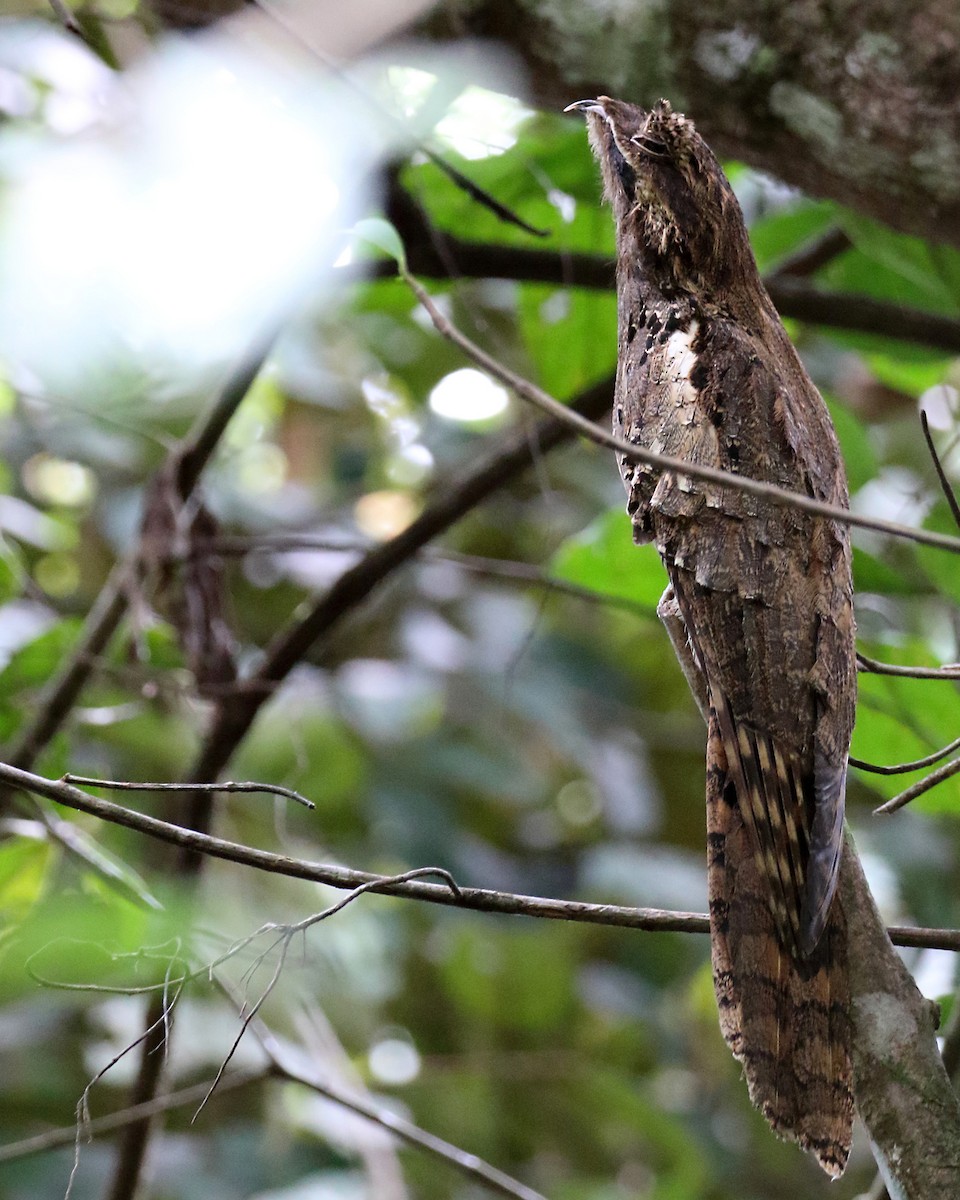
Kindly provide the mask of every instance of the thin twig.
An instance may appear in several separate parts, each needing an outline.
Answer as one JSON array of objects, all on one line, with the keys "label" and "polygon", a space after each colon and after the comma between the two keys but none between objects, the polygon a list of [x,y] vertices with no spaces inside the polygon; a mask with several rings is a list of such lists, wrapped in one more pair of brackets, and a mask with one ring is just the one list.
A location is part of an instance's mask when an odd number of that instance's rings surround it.
[{"label": "thin twig", "polygon": [[898,810],[929,790],[960,772],[960,757],[945,765],[883,804],[874,810],[874,815],[886,815]]},{"label": "thin twig", "polygon": [[481,187],[440,155],[421,144],[419,148],[432,163],[440,170],[461,190],[473,200],[493,213],[499,219],[539,238],[549,237],[550,230],[536,227],[525,221],[521,217],[486,190]]},{"label": "thin twig", "polygon": [[[0,782],[40,794],[58,803],[190,851],[268,872],[351,890],[361,886],[372,892],[472,910],[664,932],[709,933],[707,914],[546,898],[461,886],[457,896],[448,882],[433,884],[414,879],[397,884],[392,878],[265,851],[178,826],[95,797],[69,785],[0,764]],[[960,950],[960,930],[891,926],[888,931],[896,945]]]},{"label": "thin twig", "polygon": [[470,359],[521,397],[557,419],[565,421],[580,434],[599,445],[613,449],[630,460],[748,493],[842,523],[877,531],[960,553],[960,538],[906,526],[881,519],[864,516],[758,480],[653,452],[601,429],[526,380],[508,369],[470,340],[439,311],[429,294],[411,274],[401,267],[400,274],[426,310],[438,332],[455,345]]},{"label": "thin twig", "polygon": [[191,791],[241,793],[262,793],[278,795],[292,800],[312,810],[316,807],[314,803],[295,790],[279,785],[254,782],[225,781],[214,783],[142,782],[109,780],[66,773],[61,778],[64,783],[80,786],[91,786],[103,789],[144,792],[160,792],[167,791],[180,792]]},{"label": "thin twig", "polygon": [[[318,913],[314,913],[298,922],[284,925],[269,923],[248,938],[230,948],[209,970],[212,978],[213,970],[257,937],[267,932],[279,933],[279,940],[264,953],[269,954],[279,942],[281,948],[277,963],[271,977],[253,1006],[248,1011],[245,1004],[241,1006],[241,1027],[223,1060],[217,1073],[195,1114],[194,1120],[210,1100],[236,1052],[246,1032],[279,981],[290,944],[294,937],[341,911],[362,895],[374,889],[373,881],[359,885],[338,901]],[[460,889],[449,872],[439,868],[428,867],[415,869],[383,879],[391,887],[427,876],[440,875],[455,897],[460,898]]]},{"label": "thin twig", "polygon": [[[178,1000],[182,987],[178,980],[172,980],[174,990],[171,998],[167,987],[154,998],[145,1026],[139,1036],[129,1043],[96,1073],[85,1088],[77,1107],[77,1123],[75,1132],[74,1157],[64,1199],[69,1200],[79,1167],[80,1150],[84,1129],[89,1119],[89,1096],[95,1084],[101,1079],[120,1061],[140,1045],[147,1049],[158,1077],[165,1063],[170,1024],[170,1015]],[[149,1124],[141,1117],[145,1127]],[[131,1121],[129,1125],[135,1125],[137,1121]],[[144,1100],[154,1098],[145,1096]]]},{"label": "thin twig", "polygon": [[[134,1122],[177,1108],[193,1105],[203,1096],[209,1085],[203,1083],[177,1090],[151,1100],[86,1122],[83,1133],[90,1139],[117,1131]],[[16,1161],[33,1155],[75,1144],[76,1125],[52,1130],[0,1146],[0,1164]],[[220,1092],[227,1092],[267,1080],[274,1071],[238,1072],[223,1079],[220,1085]]]},{"label": "thin twig", "polygon": [[63,0],[49,0],[50,7],[61,24],[69,31],[81,37],[84,37],[84,32],[81,26],[73,14],[66,5]]},{"label": "thin twig", "polygon": [[849,755],[848,761],[851,766],[864,771],[880,775],[888,776],[907,773],[933,765],[952,752],[960,747],[960,737],[947,745],[925,757],[917,760],[887,766],[872,764]]},{"label": "thin twig", "polygon": [[[407,1121],[385,1106],[304,1071],[290,1064],[282,1045],[263,1021],[252,1015],[243,1022],[251,1027],[254,1035],[271,1064],[273,1074],[278,1078],[301,1085],[380,1126],[407,1143],[445,1161],[467,1176],[502,1194],[518,1200],[546,1200],[543,1196],[472,1154]],[[245,1011],[244,1002],[228,982],[218,975],[215,983],[237,1008],[241,1016]]]},{"label": "thin twig", "polygon": [[920,417],[923,434],[941,486],[942,491],[957,527],[960,528],[960,504],[953,488],[947,477],[930,432],[926,410],[921,410]]},{"label": "thin twig", "polygon": [[883,662],[872,658],[861,652],[857,652],[858,667],[865,672],[877,674],[923,679],[960,680],[960,664],[953,664],[941,667],[902,666]]}]

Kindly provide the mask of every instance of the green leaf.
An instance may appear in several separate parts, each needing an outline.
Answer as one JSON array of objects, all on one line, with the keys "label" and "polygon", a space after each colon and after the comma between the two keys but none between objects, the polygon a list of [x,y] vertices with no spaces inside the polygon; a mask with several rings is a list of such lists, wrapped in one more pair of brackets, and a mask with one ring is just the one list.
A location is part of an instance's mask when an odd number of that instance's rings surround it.
[{"label": "green leaf", "polygon": [[750,228],[750,241],[761,272],[776,268],[777,263],[801,248],[836,223],[837,207],[831,202],[802,199],[795,204],[754,221]]},{"label": "green leaf", "polygon": [[[890,765],[920,759],[953,740],[960,728],[960,696],[954,684],[944,681],[862,673],[858,682],[858,708],[851,755],[877,765]],[[899,646],[866,647],[865,652],[876,658],[899,665],[939,666],[923,642],[912,640]],[[954,777],[919,798],[913,806],[924,811],[960,815],[960,780]],[[914,773],[886,776],[857,771],[862,782],[885,798],[892,797],[923,777],[924,770]]]},{"label": "green leaf", "polygon": [[550,573],[554,577],[587,589],[600,595],[633,602],[654,610],[665,588],[665,578],[660,558],[652,544],[634,545],[630,518],[624,511],[611,509],[576,536],[567,540],[554,555],[550,565]]},{"label": "green leaf", "polygon": [[855,247],[855,252],[836,260],[835,272],[857,276],[863,286],[856,289],[872,294],[898,298],[900,303],[914,303],[938,312],[957,312],[960,307],[960,252],[946,247],[934,248],[923,239],[895,232],[887,227],[847,210],[838,210],[840,218]]},{"label": "green leaf", "polygon": [[368,243],[381,250],[396,261],[402,270],[406,270],[406,255],[402,240],[394,226],[384,218],[368,218],[357,223],[352,230],[354,237],[359,241]]},{"label": "green leaf", "polygon": [[59,621],[17,650],[0,673],[0,694],[6,699],[13,693],[43,684],[54,672],[75,644],[81,624],[78,620],[71,618]]},{"label": "green leaf", "polygon": [[854,492],[876,476],[878,468],[876,457],[871,444],[867,427],[845,406],[834,401],[829,397],[825,397],[840,444],[850,491]]},{"label": "green leaf", "polygon": [[592,292],[582,289],[559,289],[545,285],[524,285],[519,288],[518,314],[524,342],[535,364],[540,385],[555,397],[566,398],[615,371],[617,355],[617,301],[614,293]]}]

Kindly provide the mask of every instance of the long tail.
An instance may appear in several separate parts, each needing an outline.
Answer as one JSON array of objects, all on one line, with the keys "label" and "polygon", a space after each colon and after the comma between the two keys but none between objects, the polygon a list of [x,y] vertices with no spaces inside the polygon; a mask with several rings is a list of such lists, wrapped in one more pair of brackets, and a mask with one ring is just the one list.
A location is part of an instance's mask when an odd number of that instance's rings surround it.
[{"label": "long tail", "polygon": [[711,715],[707,752],[707,822],[709,887],[713,973],[722,1033],[735,1057],[742,1062],[751,1100],[761,1110],[778,1136],[796,1141],[815,1156],[824,1170],[835,1178],[843,1172],[850,1152],[853,1112],[849,978],[846,959],[846,920],[837,896],[826,929],[814,953],[806,959],[794,958],[778,941],[765,878],[756,861],[752,840],[744,825],[730,778],[716,716]]}]

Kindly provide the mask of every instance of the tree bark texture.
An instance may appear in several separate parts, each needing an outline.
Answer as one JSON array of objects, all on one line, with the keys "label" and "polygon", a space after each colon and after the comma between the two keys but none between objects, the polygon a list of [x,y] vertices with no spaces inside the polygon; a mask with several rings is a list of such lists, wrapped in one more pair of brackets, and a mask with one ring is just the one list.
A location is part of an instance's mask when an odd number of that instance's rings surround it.
[{"label": "tree bark texture", "polygon": [[895,228],[960,246],[960,7],[950,0],[920,0],[905,6],[895,0],[794,0],[788,4],[763,0],[717,0],[700,5],[673,0],[474,0],[443,0],[420,29],[427,35],[444,39],[469,35],[493,39],[508,47],[524,66],[528,99],[541,107],[557,109],[582,96],[620,95],[648,107],[663,95],[686,112],[718,153],[766,170],[809,194],[831,197]]}]

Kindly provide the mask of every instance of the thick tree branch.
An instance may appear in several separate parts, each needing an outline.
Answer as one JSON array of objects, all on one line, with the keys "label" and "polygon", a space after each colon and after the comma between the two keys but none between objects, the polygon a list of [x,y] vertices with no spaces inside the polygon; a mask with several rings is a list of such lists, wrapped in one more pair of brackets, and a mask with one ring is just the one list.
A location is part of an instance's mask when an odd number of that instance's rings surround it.
[{"label": "thick tree branch", "polygon": [[841,868],[840,892],[850,927],[849,958],[853,1004],[855,1095],[858,1112],[868,1130],[880,1171],[891,1195],[917,1200],[960,1195],[960,1106],[939,1053],[936,1036],[938,1017],[936,1006],[923,998],[884,930],[853,846],[848,837]]},{"label": "thick tree branch", "polygon": [[723,0],[695,6],[675,0],[650,3],[597,0],[587,9],[577,0],[477,0],[469,5],[443,0],[419,30],[437,40],[485,37],[503,44],[526,68],[521,85],[535,106],[557,111],[579,97],[608,94],[649,106],[664,95],[686,111],[718,154],[754,165],[811,194],[828,196],[896,228],[960,246],[960,189],[957,185],[960,106],[954,81],[960,76],[960,9],[944,0],[918,0],[907,9],[888,0],[867,0],[841,9],[812,0],[788,4],[759,4],[749,0]]},{"label": "thick tree branch", "polygon": [[[436,228],[419,205],[392,179],[387,204],[387,214],[403,239],[410,272],[429,278],[500,278],[522,282],[536,282],[614,292],[616,286],[614,262],[596,255],[470,241]],[[810,274],[850,244],[845,232],[834,229],[829,235],[800,250],[763,280],[780,314],[812,325],[871,334],[918,344],[960,355],[960,320],[895,303],[861,295],[831,292],[806,281]],[[361,277],[372,275],[389,276],[395,271],[392,263],[383,261],[363,265]]]},{"label": "thick tree branch", "polygon": [[[189,775],[194,783],[216,778],[255,718],[262,704],[315,643],[358,607],[380,585],[427,544],[529,465],[534,446],[543,453],[572,438],[574,432],[562,421],[551,419],[539,423],[533,430],[514,429],[500,439],[474,466],[462,472],[455,483],[435,494],[415,521],[397,536],[371,549],[362,559],[344,573],[310,608],[300,620],[278,635],[268,647],[260,667],[238,692],[220,702],[202,750]],[[579,396],[570,407],[588,417],[597,417],[609,407],[613,381],[604,380]]]}]

